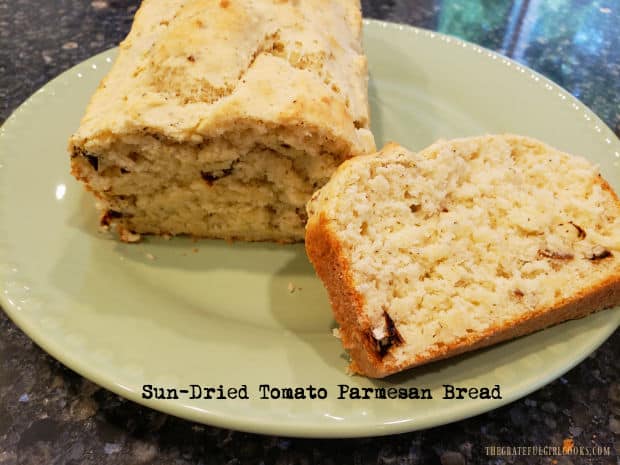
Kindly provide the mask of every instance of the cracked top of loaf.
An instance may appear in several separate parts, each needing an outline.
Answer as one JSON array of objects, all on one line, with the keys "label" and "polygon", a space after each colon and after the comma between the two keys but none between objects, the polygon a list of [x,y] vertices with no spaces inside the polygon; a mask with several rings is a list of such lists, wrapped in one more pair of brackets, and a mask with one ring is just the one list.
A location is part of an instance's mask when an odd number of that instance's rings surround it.
[{"label": "cracked top of loaf", "polygon": [[175,142],[200,142],[232,130],[240,123],[245,127],[257,121],[267,129],[282,127],[298,127],[300,132],[320,132],[327,141],[346,146],[350,156],[366,152],[374,147],[374,140],[368,128],[367,63],[361,47],[361,17],[359,0],[144,0],[128,36],[121,44],[118,58],[92,98],[80,127],[72,139],[72,145],[88,150],[91,138],[105,139],[111,135],[146,132],[161,135]]}]

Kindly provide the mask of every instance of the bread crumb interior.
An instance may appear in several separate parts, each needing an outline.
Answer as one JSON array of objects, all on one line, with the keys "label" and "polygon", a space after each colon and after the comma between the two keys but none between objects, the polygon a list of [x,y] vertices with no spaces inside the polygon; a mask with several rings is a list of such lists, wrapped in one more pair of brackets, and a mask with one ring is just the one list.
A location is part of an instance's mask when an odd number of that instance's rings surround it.
[{"label": "bread crumb interior", "polygon": [[[515,137],[489,137],[437,144],[418,154],[412,154],[395,145],[362,163],[353,160],[310,202],[309,211],[325,208],[334,230],[349,259],[354,285],[365,301],[367,315],[372,323],[373,338],[379,340],[387,334],[385,311],[389,314],[404,342],[390,352],[398,360],[410,359],[413,354],[423,355],[442,345],[446,345],[556,304],[575,293],[599,282],[605,274],[620,271],[620,213],[612,195],[602,187],[597,169],[584,159],[567,155],[531,140]],[[327,203],[332,196],[338,200]]]}]

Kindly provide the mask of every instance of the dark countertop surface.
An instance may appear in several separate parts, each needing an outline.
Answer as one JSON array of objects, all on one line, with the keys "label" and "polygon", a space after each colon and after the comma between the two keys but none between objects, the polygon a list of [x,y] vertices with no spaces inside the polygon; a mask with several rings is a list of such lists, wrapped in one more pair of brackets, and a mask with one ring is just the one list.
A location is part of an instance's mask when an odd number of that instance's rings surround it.
[{"label": "dark countertop surface", "polygon": [[[620,464],[620,331],[616,332],[602,347],[564,376],[524,398],[487,414],[430,430],[385,437],[339,440],[316,440],[271,437],[219,429],[175,418],[129,402],[87,381],[43,352],[0,311],[0,464],[110,464],[133,463],[189,464],[391,464],[395,465],[489,463]],[[376,0],[363,0],[364,16],[416,25],[452,34],[508,55],[547,76],[581,99],[619,135],[620,131],[620,5],[617,0]],[[31,93],[56,75],[96,53],[117,45],[127,32],[139,2],[135,0],[0,0],[0,116],[3,122]],[[534,446],[539,445],[560,446],[564,438],[573,438],[576,445],[606,447],[610,455],[593,457],[579,456],[486,456],[484,445]]]}]

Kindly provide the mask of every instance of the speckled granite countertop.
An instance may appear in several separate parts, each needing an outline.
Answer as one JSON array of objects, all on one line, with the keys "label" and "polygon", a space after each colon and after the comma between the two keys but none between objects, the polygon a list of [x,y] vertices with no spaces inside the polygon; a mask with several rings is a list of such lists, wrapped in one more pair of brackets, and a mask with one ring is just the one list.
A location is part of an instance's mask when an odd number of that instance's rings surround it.
[{"label": "speckled granite countertop", "polygon": [[[564,376],[527,397],[487,414],[431,430],[386,437],[343,440],[313,440],[270,437],[229,431],[188,422],[133,404],[83,379],[40,350],[0,310],[0,464],[118,464],[125,463],[200,464],[222,463],[233,464],[432,464],[455,465],[469,463],[586,463],[617,464],[620,451],[620,332],[616,332],[599,350]],[[620,6],[616,0],[522,0],[489,2],[485,0],[364,0],[363,4],[365,16],[407,23],[453,34],[506,54],[548,76],[580,98],[620,135]],[[138,0],[0,0],[0,116],[3,120],[36,89],[61,72],[96,53],[116,45],[129,29]],[[577,445],[610,447],[611,455],[595,457],[486,456],[484,446],[498,444],[518,446],[558,445],[571,436]]]}]

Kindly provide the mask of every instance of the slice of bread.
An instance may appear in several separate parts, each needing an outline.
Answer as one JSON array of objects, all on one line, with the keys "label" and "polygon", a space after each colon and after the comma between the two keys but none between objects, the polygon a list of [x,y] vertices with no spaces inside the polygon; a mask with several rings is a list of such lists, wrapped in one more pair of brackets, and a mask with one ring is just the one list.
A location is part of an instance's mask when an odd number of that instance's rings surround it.
[{"label": "slice of bread", "polygon": [[328,291],[344,347],[350,351],[352,371],[372,377],[383,377],[402,370],[513,338],[620,303],[620,200],[590,162],[559,151],[533,139],[512,135],[498,135],[439,142],[416,154],[392,143],[376,154],[347,160],[308,204],[306,247],[308,255]]},{"label": "slice of bread", "polygon": [[309,0],[290,2],[267,0],[144,0],[113,66],[93,96],[79,127],[69,142],[72,172],[97,198],[103,225],[118,230],[121,240],[134,241],[142,234],[185,235],[244,240],[303,241],[306,218],[305,205],[315,190],[325,184],[342,160],[376,151],[369,127],[367,84],[367,61],[361,46],[362,22],[359,0]]}]

